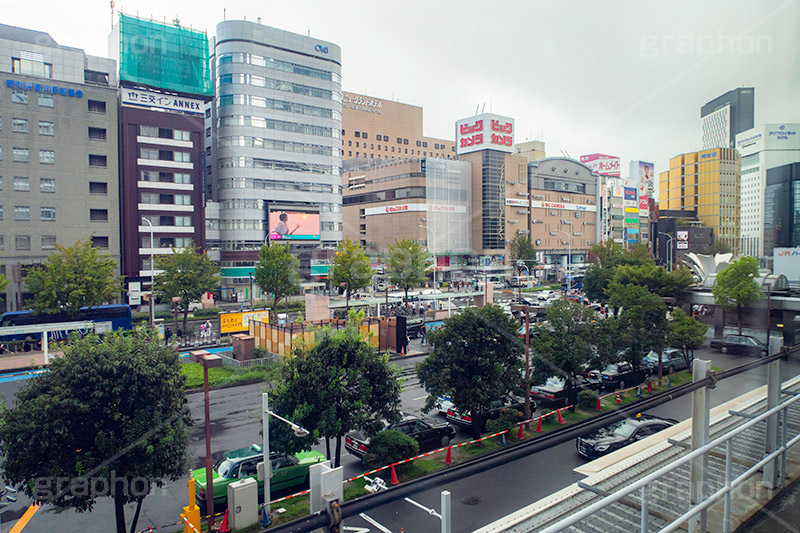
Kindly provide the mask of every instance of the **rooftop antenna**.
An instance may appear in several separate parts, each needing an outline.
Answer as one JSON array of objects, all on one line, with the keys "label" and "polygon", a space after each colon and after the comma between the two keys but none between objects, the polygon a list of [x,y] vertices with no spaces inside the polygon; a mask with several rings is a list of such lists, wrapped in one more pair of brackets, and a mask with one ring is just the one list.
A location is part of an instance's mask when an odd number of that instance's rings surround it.
[{"label": "rooftop antenna", "polygon": [[310,26],[308,26],[307,31],[308,37],[310,37]]},{"label": "rooftop antenna", "polygon": [[262,20],[260,16],[258,16],[257,19],[257,23],[260,24],[261,24],[261,20]]},{"label": "rooftop antenna", "polygon": [[482,113],[486,112],[485,111],[485,102],[484,102],[482,110]]},{"label": "rooftop antenna", "polygon": [[176,16],[173,20],[173,24],[177,27],[180,27],[180,19]]},{"label": "rooftop antenna", "polygon": [[111,27],[113,30],[113,23],[114,9],[115,5],[113,0],[110,1],[111,19]]},{"label": "rooftop antenna", "polygon": [[226,8],[223,8],[223,19],[225,22],[226,18]]},{"label": "rooftop antenna", "polygon": [[475,115],[477,115],[479,112],[480,105],[479,103],[476,107]]}]

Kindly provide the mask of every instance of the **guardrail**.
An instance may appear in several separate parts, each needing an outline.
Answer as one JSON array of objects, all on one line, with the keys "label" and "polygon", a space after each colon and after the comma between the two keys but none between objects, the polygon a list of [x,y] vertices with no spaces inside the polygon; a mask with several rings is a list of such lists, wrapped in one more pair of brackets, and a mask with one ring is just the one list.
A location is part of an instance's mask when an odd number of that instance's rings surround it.
[{"label": "guardrail", "polygon": [[233,350],[217,352],[214,354],[221,357],[224,366],[240,369],[247,369],[258,366],[263,366],[269,363],[273,363],[277,359],[271,358],[266,358],[243,360],[238,360],[232,357]]}]

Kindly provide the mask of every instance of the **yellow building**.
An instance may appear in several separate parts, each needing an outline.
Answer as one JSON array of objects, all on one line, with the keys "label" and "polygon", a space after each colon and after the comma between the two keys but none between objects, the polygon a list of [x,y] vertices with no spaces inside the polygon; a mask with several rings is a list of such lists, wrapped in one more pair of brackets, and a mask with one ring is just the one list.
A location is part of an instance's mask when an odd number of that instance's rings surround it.
[{"label": "yellow building", "polygon": [[740,175],[741,162],[737,150],[730,148],[715,148],[706,150],[678,155],[670,159],[669,170],[659,174],[660,183],[659,208],[673,210],[696,210],[698,218],[705,226],[713,228],[715,240],[729,245],[734,254],[740,253]]}]

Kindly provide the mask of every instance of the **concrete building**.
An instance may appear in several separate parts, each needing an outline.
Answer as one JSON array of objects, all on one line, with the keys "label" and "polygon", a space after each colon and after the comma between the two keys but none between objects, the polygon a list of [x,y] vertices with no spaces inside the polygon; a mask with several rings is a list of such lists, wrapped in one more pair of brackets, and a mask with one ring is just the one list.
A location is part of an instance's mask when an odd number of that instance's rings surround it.
[{"label": "concrete building", "polygon": [[769,123],[741,132],[736,137],[736,147],[741,157],[741,216],[742,250],[743,255],[755,256],[764,260],[772,254],[766,253],[764,247],[765,241],[764,230],[765,218],[773,215],[765,210],[765,189],[767,185],[767,170],[800,161],[800,123]]},{"label": "concrete building", "polygon": [[740,168],[741,162],[738,152],[732,148],[716,148],[707,150],[682,154],[670,159],[669,170],[660,173],[660,209],[677,210],[692,210],[697,212],[697,217],[705,226],[713,229],[716,240],[727,244],[735,254],[740,254]]},{"label": "concrete building", "polygon": [[423,136],[423,109],[417,106],[360,94],[344,92],[342,103],[342,158],[348,160],[344,167],[349,170],[375,159],[386,160],[397,160],[428,157],[446,159],[455,159],[455,145],[453,141]]},{"label": "concrete building", "polygon": [[212,79],[216,88],[215,101],[207,118],[207,149],[210,154],[206,174],[212,185],[212,198],[219,203],[220,253],[223,281],[223,297],[247,291],[250,283],[249,276],[265,241],[288,242],[301,258],[301,268],[307,268],[310,252],[321,248],[332,250],[342,238],[341,183],[341,134],[342,126],[341,49],[332,43],[247,21],[233,20],[218,24],[211,59]]},{"label": "concrete building", "polygon": [[653,231],[653,255],[660,264],[667,264],[671,261],[673,265],[680,265],[684,256],[688,253],[707,254],[714,240],[713,229],[703,226],[697,217],[695,211],[665,210],[659,210],[652,223]]},{"label": "concrete building", "polygon": [[0,85],[0,245],[4,273],[10,281],[0,310],[22,309],[28,301],[24,283],[27,267],[43,263],[56,249],[56,244],[71,246],[78,240],[92,240],[93,244],[115,260],[120,261],[118,202],[116,69],[114,60],[87,55],[80,49],[60,45],[47,33],[0,24],[0,71],[4,79]]},{"label": "concrete building", "polygon": [[754,127],[754,87],[741,87],[730,91],[712,100],[701,107],[702,134],[702,146],[704,150],[720,147],[727,148],[734,147],[736,135]]},{"label": "concrete building", "polygon": [[[110,55],[118,60],[120,86],[119,137],[122,238],[122,272],[129,288],[149,289],[151,276],[158,273],[151,264],[151,256],[163,255],[190,245],[205,249],[204,191],[205,104],[212,96],[208,64],[208,41],[206,33],[122,15],[109,36]],[[139,299],[131,299],[131,305],[140,304]],[[135,295],[140,291],[129,291]]]},{"label": "concrete building", "polygon": [[794,248],[800,246],[800,163],[793,163],[768,169],[764,196],[765,200],[764,211],[765,215],[764,228],[764,255],[773,256],[774,248]]}]

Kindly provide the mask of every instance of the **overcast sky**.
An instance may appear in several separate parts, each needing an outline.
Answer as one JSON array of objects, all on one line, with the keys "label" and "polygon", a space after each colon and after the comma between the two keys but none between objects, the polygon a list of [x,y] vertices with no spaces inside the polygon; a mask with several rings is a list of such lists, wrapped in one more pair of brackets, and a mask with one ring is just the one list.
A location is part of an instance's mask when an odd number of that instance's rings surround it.
[{"label": "overcast sky", "polygon": [[[375,1],[295,1],[116,0],[116,10],[169,21],[177,15],[183,25],[204,29],[212,36],[225,8],[227,19],[262,19],[262,23],[338,43],[343,53],[343,89],[424,107],[424,134],[453,140],[455,120],[474,114],[477,107],[516,118],[516,140],[544,139],[548,156],[566,153],[577,159],[582,154],[600,152],[621,156],[623,175],[631,158],[655,162],[657,174],[667,167],[669,157],[701,148],[699,108],[704,103],[737,86],[755,86],[757,123],[800,121],[800,0],[636,1],[431,0]],[[107,55],[107,38],[112,17],[107,1],[60,2],[37,0],[14,3],[14,9],[4,9],[1,22],[48,32],[61,44],[78,47],[93,55]]]}]

